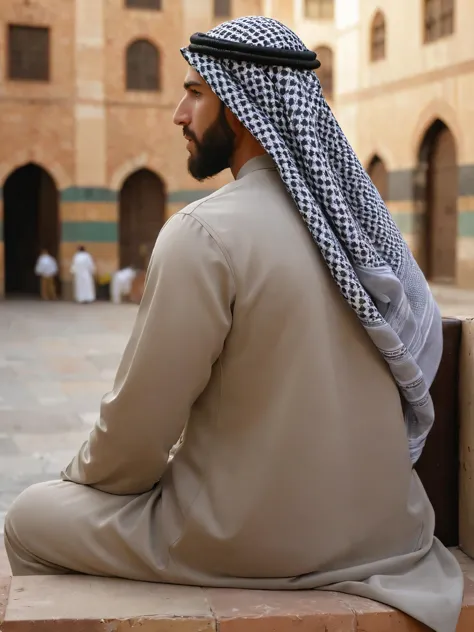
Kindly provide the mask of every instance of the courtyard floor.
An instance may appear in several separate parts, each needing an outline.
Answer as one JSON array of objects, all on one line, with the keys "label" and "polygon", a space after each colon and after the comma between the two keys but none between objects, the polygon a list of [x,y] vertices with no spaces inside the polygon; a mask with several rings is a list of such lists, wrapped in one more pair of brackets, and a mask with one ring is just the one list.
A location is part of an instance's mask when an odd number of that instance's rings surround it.
[{"label": "courtyard floor", "polygon": [[[116,305],[98,302],[92,305],[77,305],[70,303],[46,303],[31,301],[5,301],[0,303],[0,534],[2,533],[4,516],[10,504],[21,491],[33,483],[57,478],[61,470],[74,455],[87,436],[98,414],[101,398],[112,386],[116,369],[132,328],[137,309],[134,305]],[[474,292],[437,287],[434,292],[445,316],[474,316]],[[0,577],[7,567],[0,545]]]}]

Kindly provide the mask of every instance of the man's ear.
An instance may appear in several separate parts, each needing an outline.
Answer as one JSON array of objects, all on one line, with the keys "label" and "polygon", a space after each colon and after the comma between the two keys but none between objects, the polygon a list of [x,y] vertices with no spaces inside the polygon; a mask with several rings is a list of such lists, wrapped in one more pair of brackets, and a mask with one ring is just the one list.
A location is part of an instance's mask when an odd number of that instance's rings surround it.
[{"label": "man's ear", "polygon": [[236,136],[241,135],[245,129],[245,128],[238,118],[235,116],[227,106],[225,106],[225,117],[227,122],[229,126]]}]

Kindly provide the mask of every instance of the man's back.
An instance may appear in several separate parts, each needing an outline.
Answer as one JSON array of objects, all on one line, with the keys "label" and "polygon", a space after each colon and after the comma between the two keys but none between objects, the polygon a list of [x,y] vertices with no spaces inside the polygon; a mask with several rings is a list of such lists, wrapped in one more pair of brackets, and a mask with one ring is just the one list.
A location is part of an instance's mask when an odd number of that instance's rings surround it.
[{"label": "man's back", "polygon": [[[461,605],[463,576],[453,556],[433,536],[435,515],[411,463],[399,394],[389,370],[352,311],[343,300],[268,158],[258,158],[246,164],[235,184],[173,216],[159,235],[138,316],[111,391],[102,401],[101,414],[90,435],[59,480],[27,489],[15,502],[6,518],[5,539],[14,574],[52,574],[65,570],[149,581],[243,588],[278,589],[321,588],[365,596],[401,609],[439,632],[453,632]],[[183,445],[169,464],[167,455],[187,425]]]},{"label": "man's back", "polygon": [[187,221],[201,223],[221,248],[235,283],[232,325],[208,385],[194,405],[188,424],[184,444],[163,479],[163,523],[170,534],[171,558],[214,576],[282,578],[369,562],[416,549],[421,529],[419,516],[408,516],[411,469],[399,393],[385,363],[332,281],[325,264],[270,161],[259,158],[246,165],[239,179],[209,198],[186,209]]}]

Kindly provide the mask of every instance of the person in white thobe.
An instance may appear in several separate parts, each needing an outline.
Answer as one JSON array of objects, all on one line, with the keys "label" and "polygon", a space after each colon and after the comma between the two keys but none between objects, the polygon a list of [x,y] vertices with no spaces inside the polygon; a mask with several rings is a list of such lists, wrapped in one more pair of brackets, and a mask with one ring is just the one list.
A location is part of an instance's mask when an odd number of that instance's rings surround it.
[{"label": "person in white thobe", "polygon": [[55,300],[56,296],[55,277],[58,272],[58,265],[54,257],[49,254],[48,250],[44,249],[38,259],[35,268],[35,274],[40,277],[40,292],[42,300]]},{"label": "person in white thobe", "polygon": [[127,267],[117,271],[113,276],[111,284],[111,299],[114,304],[118,304],[122,302],[122,297],[130,295],[133,281],[136,277],[137,271],[131,267]]},{"label": "person in white thobe", "polygon": [[95,301],[96,297],[96,291],[94,277],[96,269],[92,256],[81,245],[72,260],[71,272],[73,276],[74,284],[74,300],[79,303],[89,303]]}]

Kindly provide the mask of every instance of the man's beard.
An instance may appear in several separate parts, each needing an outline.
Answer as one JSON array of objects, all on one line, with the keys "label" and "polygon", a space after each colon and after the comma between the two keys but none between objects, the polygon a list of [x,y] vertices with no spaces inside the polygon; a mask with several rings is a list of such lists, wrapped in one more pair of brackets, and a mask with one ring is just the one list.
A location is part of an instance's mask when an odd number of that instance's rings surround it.
[{"label": "man's beard", "polygon": [[204,133],[200,142],[188,127],[183,127],[183,134],[190,139],[194,141],[196,151],[195,155],[190,155],[188,161],[188,171],[196,180],[201,181],[214,176],[226,169],[230,167],[232,156],[234,152],[234,147],[235,135],[228,123],[225,114],[225,107],[222,103],[220,112],[216,120]]}]

